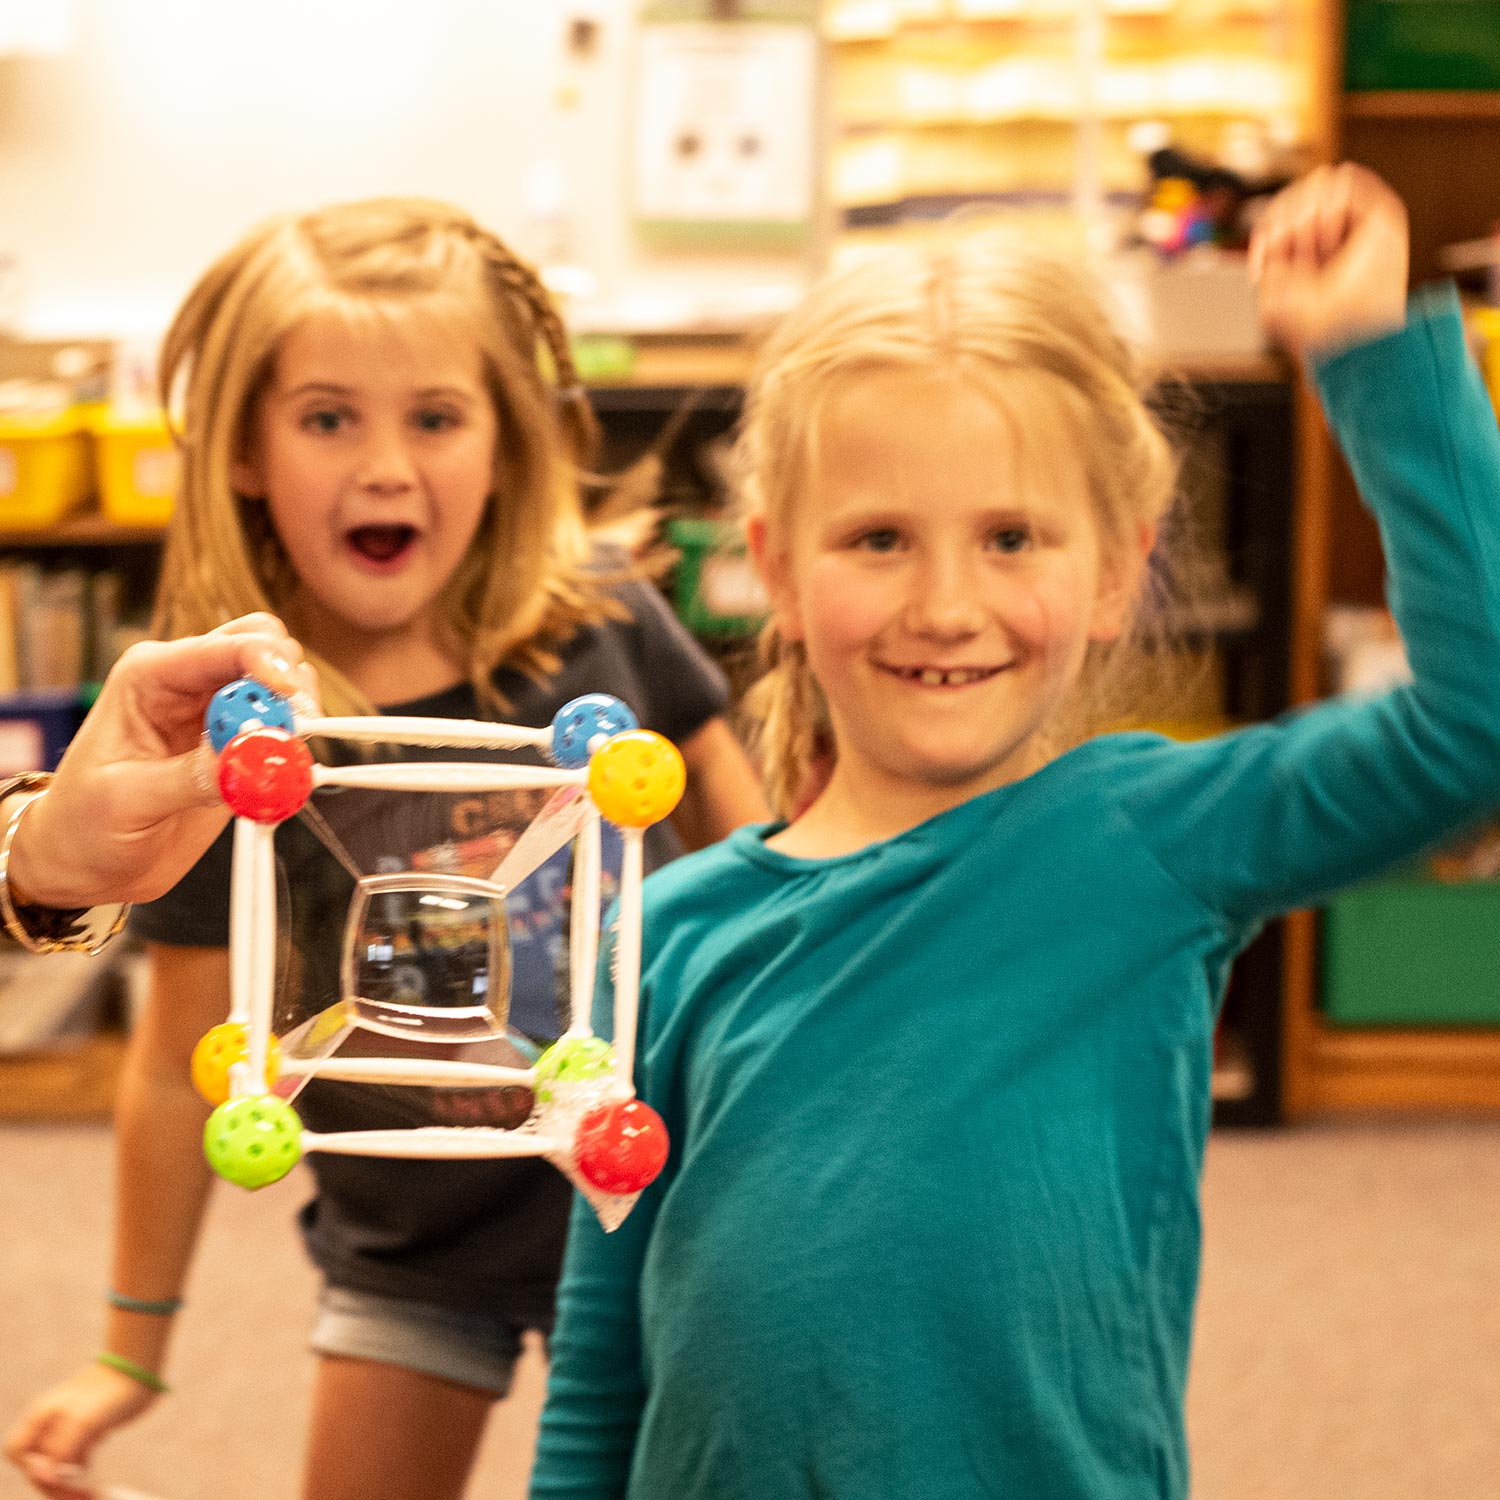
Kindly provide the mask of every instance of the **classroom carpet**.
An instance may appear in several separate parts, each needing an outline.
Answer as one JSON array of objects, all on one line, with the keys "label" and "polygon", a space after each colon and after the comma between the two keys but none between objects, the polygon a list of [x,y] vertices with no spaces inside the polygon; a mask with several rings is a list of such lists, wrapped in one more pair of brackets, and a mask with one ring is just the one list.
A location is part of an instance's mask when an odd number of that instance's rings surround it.
[{"label": "classroom carpet", "polygon": [[[1466,1500],[1500,1491],[1500,1122],[1360,1123],[1214,1135],[1204,1193],[1205,1270],[1189,1400],[1195,1500]],[[291,1224],[308,1184],[300,1168],[286,1183],[255,1195],[220,1189],[188,1289],[188,1304],[169,1371],[177,1391],[139,1423],[100,1449],[98,1477],[158,1500],[294,1500],[312,1358],[304,1347],[315,1284]],[[106,1271],[110,1169],[109,1133],[103,1126],[17,1125],[0,1127],[0,1427],[43,1385],[65,1375],[98,1346]],[[544,1378],[541,1350],[532,1348],[512,1397],[496,1410],[470,1491],[473,1500],[521,1500]],[[33,1494],[14,1471],[0,1463],[0,1500]]]}]

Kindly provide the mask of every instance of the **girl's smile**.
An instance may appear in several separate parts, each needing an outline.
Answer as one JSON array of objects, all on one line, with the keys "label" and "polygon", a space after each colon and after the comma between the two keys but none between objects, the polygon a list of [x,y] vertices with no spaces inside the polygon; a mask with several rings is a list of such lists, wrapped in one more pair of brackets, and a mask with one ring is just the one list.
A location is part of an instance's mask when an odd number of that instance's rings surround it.
[{"label": "girl's smile", "polygon": [[967,687],[991,678],[1005,668],[980,666],[964,667],[944,667],[928,665],[906,666],[878,663],[883,670],[902,680],[923,688],[948,689]]}]

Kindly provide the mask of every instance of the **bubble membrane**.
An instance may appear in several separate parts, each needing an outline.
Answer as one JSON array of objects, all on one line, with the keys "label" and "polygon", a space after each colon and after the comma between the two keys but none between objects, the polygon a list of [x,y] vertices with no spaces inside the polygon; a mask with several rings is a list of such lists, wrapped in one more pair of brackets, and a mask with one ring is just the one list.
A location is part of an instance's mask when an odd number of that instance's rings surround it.
[{"label": "bubble membrane", "polygon": [[[272,1026],[282,1053],[275,1093],[298,1108],[309,1150],[433,1158],[537,1155],[565,1173],[611,1230],[624,1220],[637,1195],[604,1194],[578,1174],[572,1154],[579,1119],[623,1086],[613,1075],[556,1090],[550,1103],[538,1105],[531,1070],[541,1050],[564,1031],[588,1030],[594,964],[605,911],[618,894],[622,841],[604,825],[602,870],[577,908],[572,899],[576,840],[599,821],[598,811],[582,785],[429,791],[320,783],[301,812],[276,829],[276,973]],[[355,763],[515,762],[517,753],[422,745],[342,748]],[[328,746],[317,741],[317,758],[328,764]],[[588,964],[588,983],[580,986],[580,962]]]}]

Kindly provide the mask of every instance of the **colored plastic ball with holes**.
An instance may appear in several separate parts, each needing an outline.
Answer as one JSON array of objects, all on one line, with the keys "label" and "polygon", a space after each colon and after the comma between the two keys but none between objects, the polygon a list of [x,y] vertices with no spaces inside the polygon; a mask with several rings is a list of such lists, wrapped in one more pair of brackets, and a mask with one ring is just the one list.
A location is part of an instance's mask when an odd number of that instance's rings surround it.
[{"label": "colored plastic ball with holes", "polygon": [[555,715],[552,726],[552,759],[558,766],[568,769],[580,769],[587,765],[592,754],[606,741],[621,733],[637,729],[638,721],[627,705],[612,696],[601,694],[587,694],[569,701]]},{"label": "colored plastic ball with holes", "polygon": [[277,728],[290,732],[293,728],[293,714],[288,700],[251,678],[241,678],[219,689],[210,702],[205,718],[205,728],[215,753],[220,752],[238,734],[248,729]]},{"label": "colored plastic ball with holes", "polygon": [[613,737],[590,760],[588,786],[591,797],[603,816],[619,826],[643,828],[661,821],[675,809],[685,788],[686,776],[682,755],[671,742],[651,731],[635,730]]},{"label": "colored plastic ball with holes", "polygon": [[575,1156],[580,1174],[591,1184],[608,1193],[622,1195],[640,1191],[658,1176],[668,1157],[669,1137],[664,1122],[656,1111],[638,1099],[614,1101],[588,1112],[581,1121],[575,1145]]},{"label": "colored plastic ball with holes", "polygon": [[[235,1066],[246,1062],[248,1057],[248,1038],[246,1025],[238,1022],[224,1022],[213,1027],[200,1039],[193,1051],[191,1062],[191,1076],[198,1093],[210,1104],[222,1104],[229,1098],[230,1070]],[[273,1084],[279,1072],[279,1044],[275,1035],[268,1037],[266,1088]]]},{"label": "colored plastic ball with holes", "polygon": [[204,1147],[209,1164],[222,1178],[252,1191],[282,1179],[301,1159],[301,1123],[293,1108],[277,1097],[270,1094],[233,1099],[215,1108],[204,1129]]},{"label": "colored plastic ball with holes", "polygon": [[306,802],[312,791],[312,757],[303,741],[280,729],[245,730],[226,745],[219,758],[218,777],[221,794],[236,815],[269,824],[278,823],[295,814]]},{"label": "colored plastic ball with holes", "polygon": [[614,1065],[614,1050],[606,1040],[592,1036],[562,1037],[543,1052],[534,1066],[534,1081],[537,1100],[543,1104],[552,1102],[559,1088],[597,1081],[610,1075]]}]

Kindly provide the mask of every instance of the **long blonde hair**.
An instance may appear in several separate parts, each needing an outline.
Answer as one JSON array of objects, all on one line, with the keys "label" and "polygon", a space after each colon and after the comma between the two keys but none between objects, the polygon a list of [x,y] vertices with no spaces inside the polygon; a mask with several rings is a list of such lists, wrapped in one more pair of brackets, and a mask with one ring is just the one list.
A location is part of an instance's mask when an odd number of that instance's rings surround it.
[{"label": "long blonde hair", "polygon": [[[738,450],[747,512],[764,520],[768,550],[785,549],[830,395],[852,376],[883,368],[941,369],[979,381],[988,392],[1024,375],[1052,397],[1083,460],[1103,551],[1120,550],[1166,515],[1176,486],[1176,466],[1170,445],[1143,401],[1144,379],[1093,278],[1066,259],[1029,250],[1001,232],[973,231],[937,246],[888,250],[824,281],[783,321],[762,349],[751,379]],[[760,646],[765,673],[748,699],[770,797],[782,814],[791,815],[804,800],[819,761],[834,753],[827,707],[800,643],[782,638],[773,620],[763,631]],[[1151,610],[1136,607],[1118,643],[1091,647],[1079,721],[1053,727],[1060,744],[1098,727],[1130,691],[1131,671],[1143,660],[1142,638],[1154,628]]]},{"label": "long blonde hair", "polygon": [[[591,562],[578,478],[594,458],[598,434],[557,313],[539,279],[493,235],[449,204],[419,199],[385,198],[337,205],[264,223],[210,267],[188,295],[165,337],[160,366],[161,401],[170,411],[180,390],[182,475],[158,588],[154,632],[167,637],[198,632],[255,609],[281,610],[296,582],[263,505],[236,494],[231,473],[246,449],[256,404],[273,377],[278,347],[289,332],[313,314],[332,312],[352,323],[376,317],[438,315],[476,340],[498,424],[493,492],[473,542],[441,599],[440,639],[488,707],[503,708],[492,677],[502,661],[539,678],[558,669],[556,650],[581,626],[622,614]],[[325,662],[315,661],[330,712],[369,711],[368,701]]]}]

